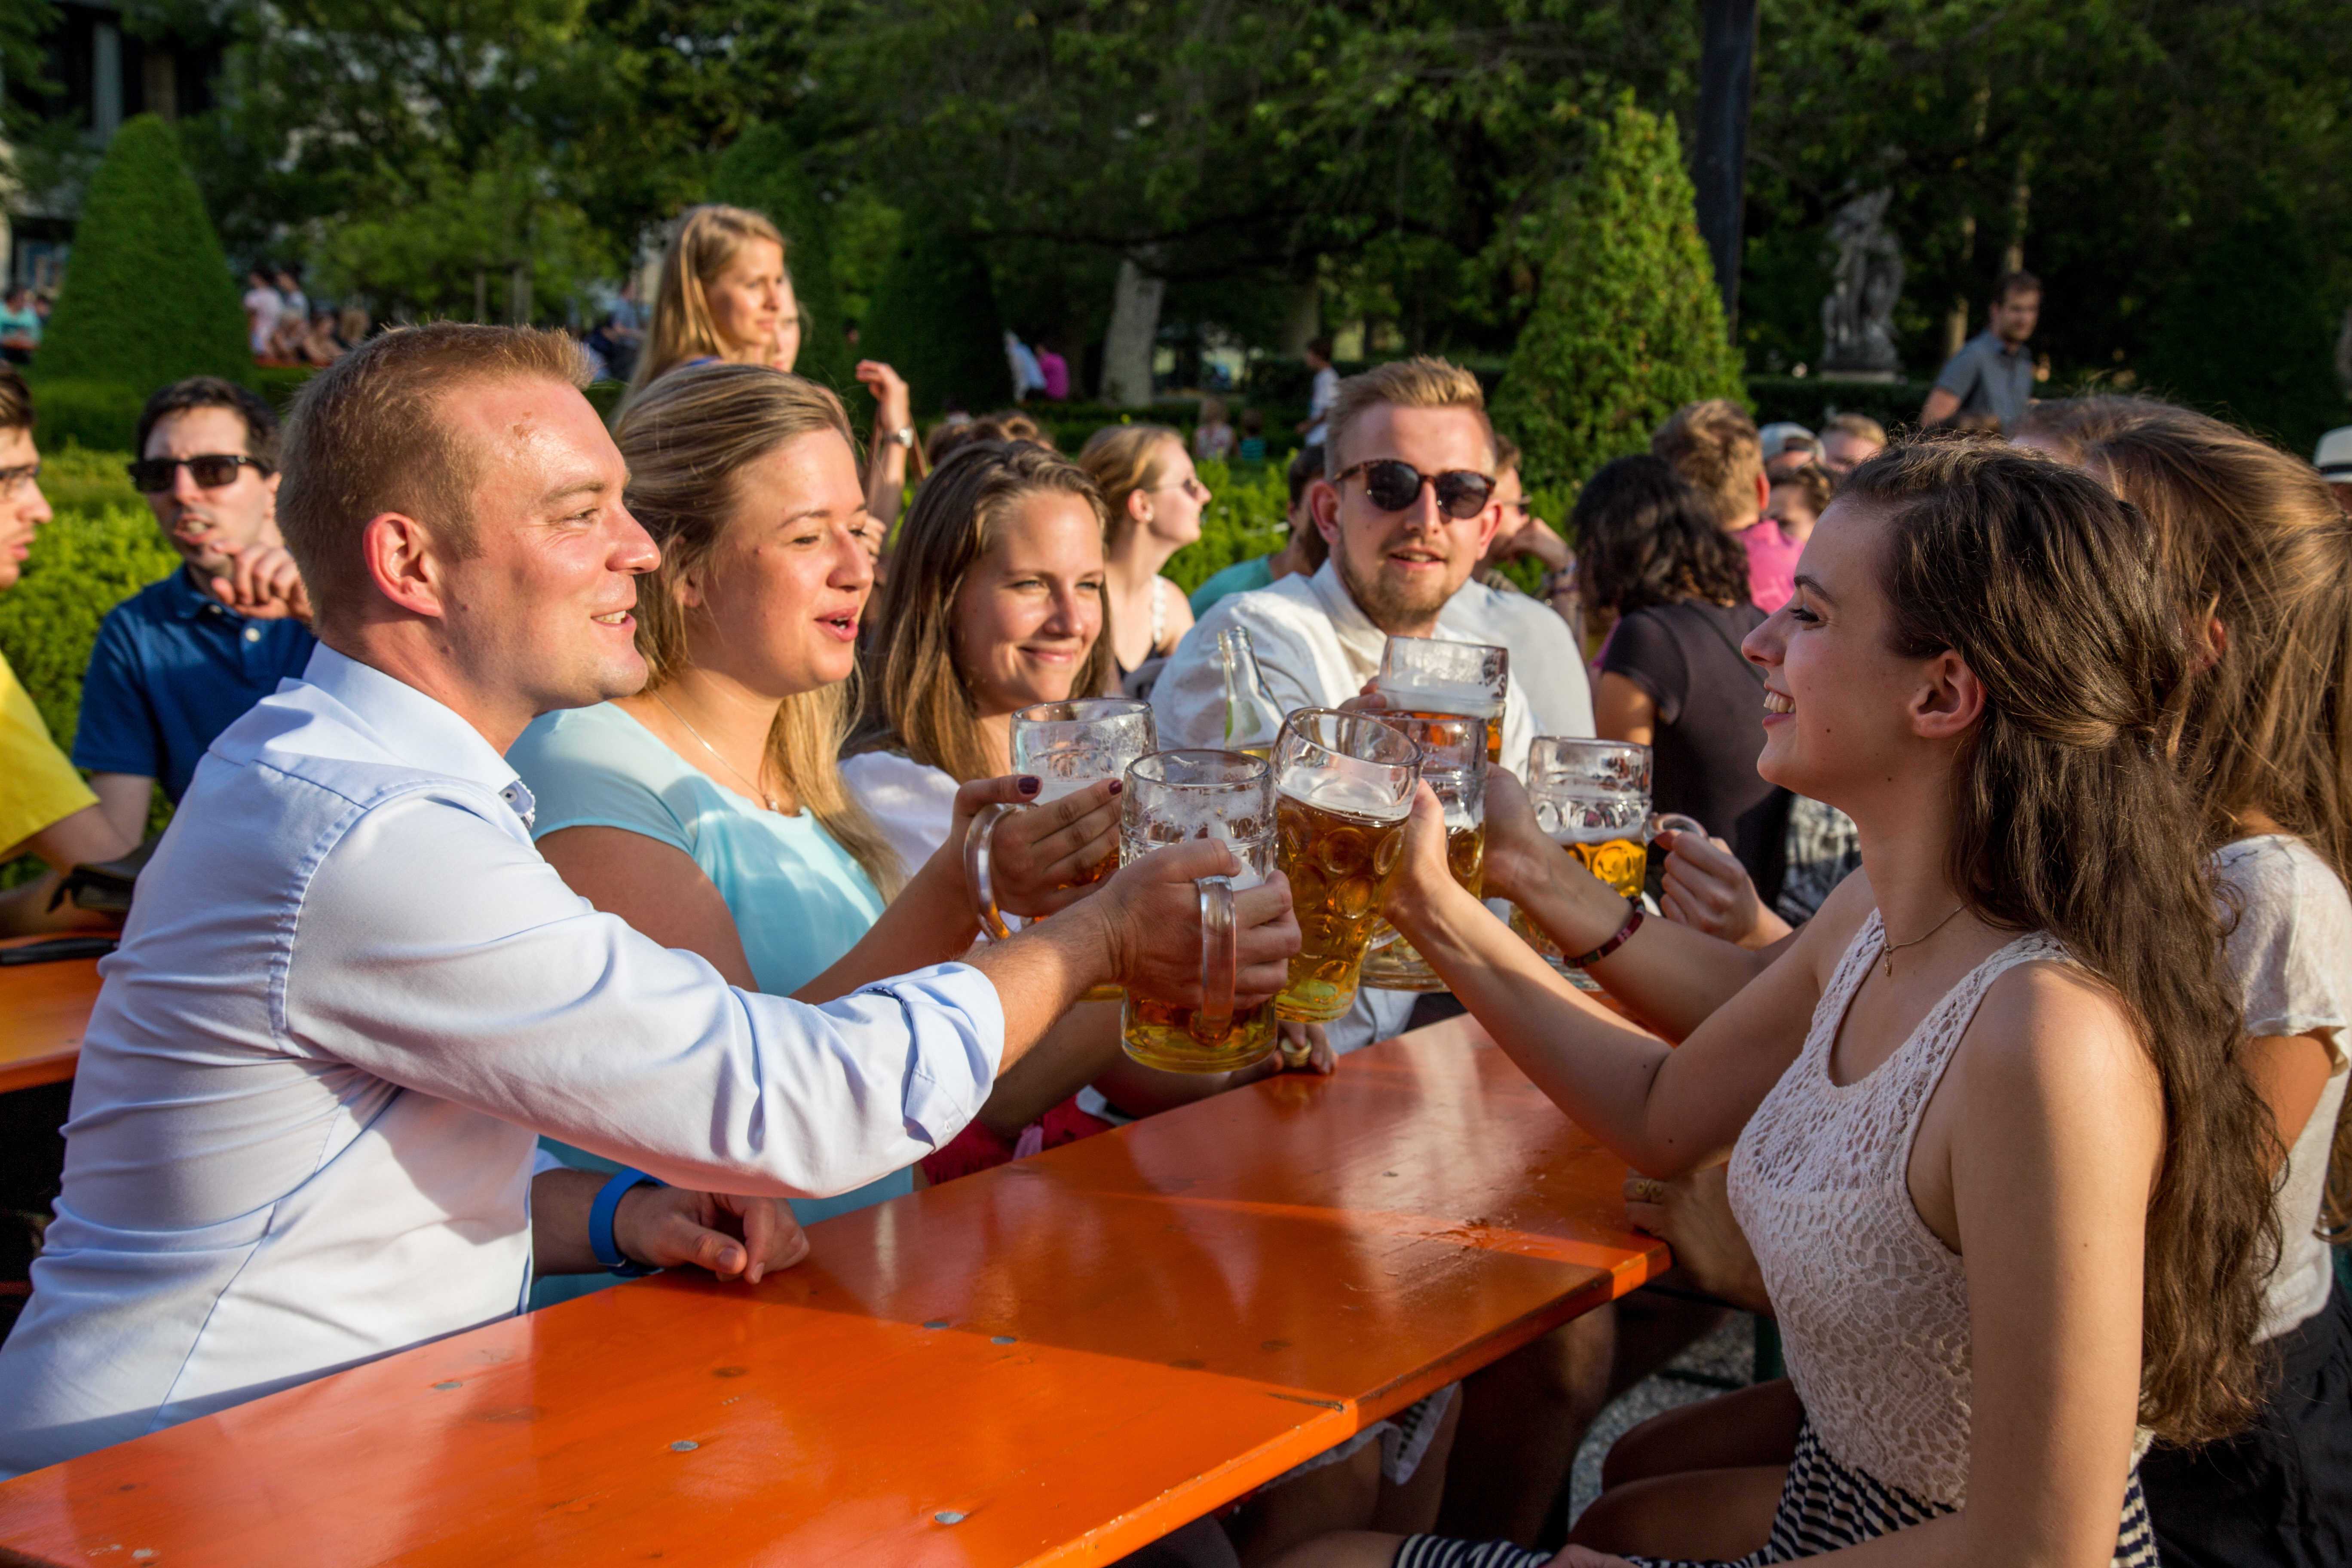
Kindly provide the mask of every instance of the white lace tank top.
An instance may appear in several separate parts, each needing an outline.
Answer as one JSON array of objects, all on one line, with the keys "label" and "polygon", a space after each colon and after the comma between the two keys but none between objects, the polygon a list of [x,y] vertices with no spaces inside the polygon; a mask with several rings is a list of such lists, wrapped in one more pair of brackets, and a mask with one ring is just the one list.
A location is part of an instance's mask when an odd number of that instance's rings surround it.
[{"label": "white lace tank top", "polygon": [[1756,1256],[1778,1318],[1788,1369],[1816,1434],[1832,1458],[1923,1500],[1958,1509],[1965,1500],[1971,1419],[1971,1355],[1965,1265],[1919,1218],[1907,1187],[1907,1162],[1924,1110],[1987,990],[2000,974],[2022,962],[2066,959],[2063,946],[2044,932],[2021,937],[1988,958],[1946,995],[1895,1052],[1867,1076],[1842,1088],[1830,1078],[1831,1051],[1851,1000],[1885,946],[1882,921],[1874,910],[1855,936],[1816,1008],[1801,1054],[1766,1097],[1738,1139],[1727,1171],[1729,1201]]}]

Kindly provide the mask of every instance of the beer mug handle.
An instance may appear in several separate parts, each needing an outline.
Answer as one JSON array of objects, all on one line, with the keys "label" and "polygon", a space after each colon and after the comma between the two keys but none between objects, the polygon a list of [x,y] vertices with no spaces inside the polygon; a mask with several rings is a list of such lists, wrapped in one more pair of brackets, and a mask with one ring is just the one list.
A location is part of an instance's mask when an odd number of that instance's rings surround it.
[{"label": "beer mug handle", "polygon": [[1216,876],[1198,879],[1202,928],[1202,1003],[1196,1013],[1195,1031],[1204,1037],[1222,1037],[1232,1023],[1237,973],[1237,957],[1234,888],[1230,877]]},{"label": "beer mug handle", "polygon": [[1668,831],[1694,833],[1703,840],[1708,837],[1705,826],[1695,818],[1680,813],[1653,814],[1646,825],[1645,842],[1654,842],[1660,832]]},{"label": "beer mug handle", "polygon": [[984,934],[995,941],[1007,941],[1013,933],[997,906],[992,877],[992,834],[999,821],[1006,815],[1023,808],[1019,805],[1001,803],[986,805],[973,816],[964,840],[963,856],[968,887],[974,902],[978,921]]}]

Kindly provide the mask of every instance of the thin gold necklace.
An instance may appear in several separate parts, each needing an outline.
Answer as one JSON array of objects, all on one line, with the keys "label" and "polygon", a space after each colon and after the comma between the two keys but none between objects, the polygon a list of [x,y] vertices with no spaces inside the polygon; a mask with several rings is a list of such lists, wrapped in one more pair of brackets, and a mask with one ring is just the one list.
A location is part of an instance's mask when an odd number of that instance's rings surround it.
[{"label": "thin gold necklace", "polygon": [[677,710],[656,692],[655,698],[687,731],[699,743],[732,774],[750,788],[753,795],[761,801],[769,811],[781,814],[781,809],[775,798],[761,789],[757,784],[743,774],[687,721]]},{"label": "thin gold necklace", "polygon": [[[1920,937],[1899,942],[1887,943],[1883,949],[1882,955],[1886,977],[1892,980],[1892,957],[1895,952],[1907,947],[1917,945],[1931,938],[1961,911],[1965,904],[1957,906]],[[1882,933],[1885,933],[1884,918],[1882,913]]]}]

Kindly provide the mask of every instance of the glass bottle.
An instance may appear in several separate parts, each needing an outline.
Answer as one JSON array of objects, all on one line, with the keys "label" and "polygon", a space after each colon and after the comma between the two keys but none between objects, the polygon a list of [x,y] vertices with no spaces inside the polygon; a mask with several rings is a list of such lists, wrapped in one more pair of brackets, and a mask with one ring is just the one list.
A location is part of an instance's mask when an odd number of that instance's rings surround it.
[{"label": "glass bottle", "polygon": [[1248,632],[1237,626],[1220,630],[1217,641],[1223,671],[1225,711],[1223,745],[1226,750],[1241,752],[1270,761],[1283,721],[1283,711],[1271,694],[1257,662]]}]

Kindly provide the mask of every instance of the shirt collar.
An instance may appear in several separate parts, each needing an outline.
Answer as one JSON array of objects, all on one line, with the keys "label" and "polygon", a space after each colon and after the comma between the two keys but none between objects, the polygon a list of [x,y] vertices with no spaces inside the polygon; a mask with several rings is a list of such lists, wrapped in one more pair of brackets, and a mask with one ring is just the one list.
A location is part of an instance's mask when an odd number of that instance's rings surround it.
[{"label": "shirt collar", "polygon": [[184,564],[167,578],[164,592],[168,609],[174,617],[183,620],[193,620],[209,611],[217,611],[223,616],[244,619],[241,614],[220,601],[205,586],[197,583],[187,566]]},{"label": "shirt collar", "polygon": [[502,755],[456,711],[409,684],[340,653],[321,642],[313,649],[301,679],[322,692],[364,722],[386,748],[409,765],[478,784],[499,795],[528,826],[535,813],[535,799]]}]

